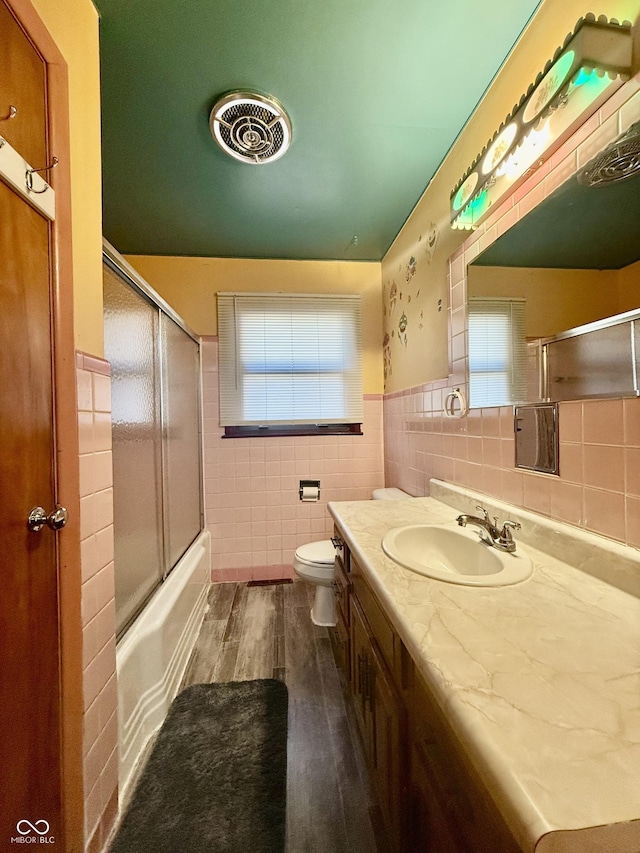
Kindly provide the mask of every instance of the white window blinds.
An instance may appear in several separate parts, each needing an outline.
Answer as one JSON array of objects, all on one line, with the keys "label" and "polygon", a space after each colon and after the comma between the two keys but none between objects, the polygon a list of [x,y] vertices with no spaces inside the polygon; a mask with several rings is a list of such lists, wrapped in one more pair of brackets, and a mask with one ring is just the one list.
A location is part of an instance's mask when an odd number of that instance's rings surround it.
[{"label": "white window blinds", "polygon": [[363,419],[360,296],[218,293],[218,310],[220,414],[220,426],[279,424],[310,424],[361,423]]},{"label": "white window blinds", "polygon": [[469,406],[475,408],[501,406],[523,401],[526,397],[526,370],[525,299],[470,298],[468,304],[469,386]]}]

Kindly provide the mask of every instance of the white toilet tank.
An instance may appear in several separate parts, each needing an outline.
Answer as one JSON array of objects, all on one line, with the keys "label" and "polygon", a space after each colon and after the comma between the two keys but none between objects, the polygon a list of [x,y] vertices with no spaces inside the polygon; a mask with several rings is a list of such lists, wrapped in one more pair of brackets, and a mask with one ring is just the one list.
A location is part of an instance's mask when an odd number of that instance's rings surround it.
[{"label": "white toilet tank", "polygon": [[372,494],[372,500],[403,500],[408,499],[412,496],[397,488],[394,487],[390,488],[383,488],[375,489]]}]

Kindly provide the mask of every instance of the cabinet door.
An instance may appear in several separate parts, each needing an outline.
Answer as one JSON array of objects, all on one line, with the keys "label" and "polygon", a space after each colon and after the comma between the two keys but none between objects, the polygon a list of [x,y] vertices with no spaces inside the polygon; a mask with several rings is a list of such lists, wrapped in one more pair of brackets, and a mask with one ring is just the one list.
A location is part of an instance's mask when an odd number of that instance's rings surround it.
[{"label": "cabinet door", "polygon": [[[411,774],[414,787],[413,806],[420,820],[436,838],[447,838],[452,846],[446,847],[444,841],[437,841],[441,846],[425,846],[424,851],[457,851],[461,853],[473,853],[482,850],[504,853],[517,853],[520,849],[501,817],[482,783],[464,757],[464,752],[426,685],[415,672],[410,731],[411,749]],[[424,799],[419,801],[420,791]]]},{"label": "cabinet door", "polygon": [[[40,168],[46,166],[46,127],[45,64],[5,4],[0,2],[0,136],[4,137],[33,168]],[[12,106],[15,110],[15,116],[10,118]]]},{"label": "cabinet door", "polygon": [[396,685],[402,685],[402,669],[400,649],[402,644],[395,630],[389,621],[381,605],[375,595],[368,586],[362,571],[357,562],[352,555],[350,581],[352,585],[353,597],[357,599],[363,613],[365,613],[369,634],[376,643],[389,672],[394,676]]},{"label": "cabinet door", "polygon": [[341,564],[345,573],[350,573],[350,551],[343,539],[341,534],[337,527],[334,526],[334,534],[331,541],[336,551],[336,557]]},{"label": "cabinet door", "polygon": [[449,831],[447,820],[442,811],[440,803],[440,793],[434,788],[430,769],[419,749],[415,745],[411,751],[411,794],[410,801],[411,807],[409,823],[409,840],[408,849],[417,853],[459,853],[459,847]]},{"label": "cabinet door", "polygon": [[369,699],[369,680],[370,676],[369,657],[370,641],[362,612],[354,600],[351,609],[351,683],[356,713],[368,758],[373,755],[371,709]]},{"label": "cabinet door", "polygon": [[403,844],[405,819],[404,813],[408,792],[406,776],[402,771],[405,765],[403,753],[405,742],[404,709],[382,658],[373,641],[370,648],[370,656],[368,682],[373,729],[372,735],[373,749],[372,764],[374,781],[379,794],[380,805],[392,848],[398,850],[404,849]]},{"label": "cabinet door", "polygon": [[335,632],[333,636],[333,644],[335,660],[337,664],[344,674],[348,682],[351,683],[351,666],[350,643],[349,633],[342,619],[338,617],[336,621]]},{"label": "cabinet door", "polygon": [[339,557],[336,557],[335,564],[335,576],[332,585],[336,607],[336,614],[338,619],[342,619],[344,626],[348,629],[350,621],[350,601],[349,603],[351,585],[350,580],[342,562]]}]

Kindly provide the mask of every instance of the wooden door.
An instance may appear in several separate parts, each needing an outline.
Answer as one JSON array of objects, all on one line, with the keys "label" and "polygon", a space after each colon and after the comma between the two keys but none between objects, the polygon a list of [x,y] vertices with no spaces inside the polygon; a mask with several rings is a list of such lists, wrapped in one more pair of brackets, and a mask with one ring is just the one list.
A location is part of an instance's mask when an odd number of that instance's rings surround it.
[{"label": "wooden door", "polygon": [[[50,223],[0,180],[0,506],[2,549],[0,597],[0,849],[10,849],[13,838],[40,843],[53,840],[62,849],[59,618],[59,608],[56,533],[47,526],[37,532],[29,531],[27,523],[31,509],[41,505],[49,514],[55,507],[55,460],[53,427]],[[19,30],[4,30],[7,8],[0,2],[3,43],[14,33],[37,58],[28,60],[33,66],[42,61]],[[18,90],[23,83],[3,77],[0,98],[13,103],[17,98],[11,84]],[[37,153],[43,139],[35,141],[29,151]],[[23,115],[15,118],[14,132]],[[44,91],[39,99],[44,109]]]},{"label": "wooden door", "polygon": [[45,64],[18,23],[4,3],[0,1],[0,133],[24,158],[34,168],[44,167],[47,154]]}]

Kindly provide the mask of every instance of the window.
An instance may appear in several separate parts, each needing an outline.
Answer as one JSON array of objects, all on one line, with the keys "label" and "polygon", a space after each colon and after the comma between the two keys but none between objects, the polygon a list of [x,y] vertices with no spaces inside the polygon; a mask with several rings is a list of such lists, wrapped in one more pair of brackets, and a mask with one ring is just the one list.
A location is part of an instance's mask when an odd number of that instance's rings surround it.
[{"label": "window", "polygon": [[469,298],[468,309],[469,378],[469,406],[475,408],[509,405],[526,399],[526,351],[525,328],[525,299]]},{"label": "window", "polygon": [[347,296],[218,293],[218,324],[220,355],[220,421],[227,435],[255,435],[324,432],[358,432],[363,416],[362,389],[360,296]]}]

